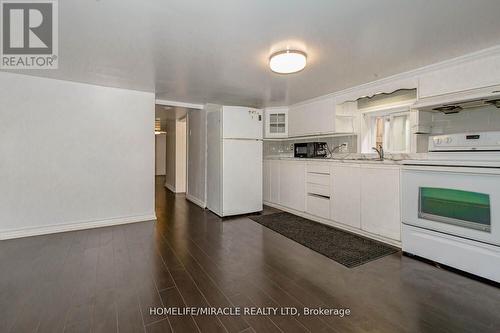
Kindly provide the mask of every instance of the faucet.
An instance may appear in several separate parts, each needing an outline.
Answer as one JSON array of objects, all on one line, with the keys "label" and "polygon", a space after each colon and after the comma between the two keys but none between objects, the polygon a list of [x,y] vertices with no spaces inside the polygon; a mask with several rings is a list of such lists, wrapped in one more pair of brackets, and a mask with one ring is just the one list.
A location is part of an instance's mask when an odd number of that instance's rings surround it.
[{"label": "faucet", "polygon": [[371,148],[377,152],[379,156],[379,160],[382,161],[384,160],[384,151],[382,145],[379,145],[378,148],[374,147]]}]

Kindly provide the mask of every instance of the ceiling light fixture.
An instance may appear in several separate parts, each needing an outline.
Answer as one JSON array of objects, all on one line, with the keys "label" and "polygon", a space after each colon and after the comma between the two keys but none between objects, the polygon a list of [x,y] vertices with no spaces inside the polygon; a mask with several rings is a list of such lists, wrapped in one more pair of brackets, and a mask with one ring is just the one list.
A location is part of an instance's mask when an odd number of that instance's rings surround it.
[{"label": "ceiling light fixture", "polygon": [[274,53],[270,56],[269,63],[270,68],[273,72],[281,74],[289,74],[298,72],[305,68],[307,61],[307,56],[304,52],[296,50],[285,50]]}]

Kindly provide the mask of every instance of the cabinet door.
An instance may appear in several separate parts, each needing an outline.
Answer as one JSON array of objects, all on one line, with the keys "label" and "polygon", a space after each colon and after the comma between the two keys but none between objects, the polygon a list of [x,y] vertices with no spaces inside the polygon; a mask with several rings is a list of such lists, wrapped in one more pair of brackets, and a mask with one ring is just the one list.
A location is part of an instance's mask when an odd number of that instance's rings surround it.
[{"label": "cabinet door", "polygon": [[271,196],[271,168],[270,161],[266,160],[263,163],[263,201],[268,202],[270,202]]},{"label": "cabinet door", "polygon": [[283,108],[269,108],[264,111],[265,114],[264,121],[265,119],[264,134],[266,138],[284,138],[288,137],[288,108]]},{"label": "cabinet door", "polygon": [[335,133],[354,133],[356,129],[355,124],[358,114],[357,106],[357,102],[348,101],[341,104],[335,104]]},{"label": "cabinet door", "polygon": [[289,124],[289,128],[288,132],[290,137],[303,135],[306,133],[307,129],[305,125],[306,120],[307,116],[307,109],[303,106],[291,106],[288,114],[289,118],[288,122]]},{"label": "cabinet door", "polygon": [[331,192],[331,205],[330,203],[331,211],[330,216],[334,221],[348,225],[357,228],[361,228],[361,216],[360,207],[361,203],[360,192],[360,169],[359,165],[336,165],[331,167],[331,186],[330,184]]},{"label": "cabinet door", "polygon": [[270,200],[268,200],[272,203],[279,204],[280,202],[280,161],[278,160],[271,160],[270,163]]},{"label": "cabinet door", "polygon": [[361,183],[361,228],[366,231],[396,240],[400,240],[401,229],[400,206],[400,171],[398,167],[378,166],[361,166],[360,171],[361,175],[360,179]]},{"label": "cabinet door", "polygon": [[291,106],[288,113],[289,117],[288,123],[289,125],[289,136],[295,136],[316,134],[331,133],[335,132],[335,102],[333,98],[325,98],[307,103]]},{"label": "cabinet door", "polygon": [[301,162],[287,161],[280,161],[280,192],[279,196],[281,205],[296,210],[301,211],[305,211],[305,163]]},{"label": "cabinet door", "polygon": [[469,61],[456,64],[432,71],[422,75],[419,79],[419,96],[420,98],[462,91],[472,89],[496,85],[500,82],[500,55],[496,54]]}]

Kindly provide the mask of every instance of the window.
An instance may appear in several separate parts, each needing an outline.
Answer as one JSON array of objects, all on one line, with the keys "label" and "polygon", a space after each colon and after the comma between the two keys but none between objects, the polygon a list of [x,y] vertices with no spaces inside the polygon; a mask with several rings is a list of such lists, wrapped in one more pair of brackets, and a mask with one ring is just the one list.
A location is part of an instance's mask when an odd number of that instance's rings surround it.
[{"label": "window", "polygon": [[435,221],[461,226],[468,228],[489,232],[491,231],[491,208],[490,197],[488,194],[444,188],[419,187],[419,217]]},{"label": "window", "polygon": [[361,142],[362,153],[373,153],[372,147],[377,147],[382,146],[385,151],[389,153],[410,153],[411,132],[410,129],[410,106],[415,102],[416,96],[416,89],[401,89],[390,93],[378,93],[372,96],[361,98],[357,100],[357,108],[362,113]]},{"label": "window", "polygon": [[407,153],[410,149],[410,137],[409,112],[398,112],[396,113],[378,113],[374,115],[369,114],[365,114],[365,117],[369,117],[369,127],[367,131],[369,136],[369,147],[365,147],[365,152],[369,152],[372,147],[378,147],[382,146],[386,152],[393,153]]},{"label": "window", "polygon": [[284,113],[271,113],[269,116],[269,132],[272,134],[284,134],[286,131],[286,114]]}]

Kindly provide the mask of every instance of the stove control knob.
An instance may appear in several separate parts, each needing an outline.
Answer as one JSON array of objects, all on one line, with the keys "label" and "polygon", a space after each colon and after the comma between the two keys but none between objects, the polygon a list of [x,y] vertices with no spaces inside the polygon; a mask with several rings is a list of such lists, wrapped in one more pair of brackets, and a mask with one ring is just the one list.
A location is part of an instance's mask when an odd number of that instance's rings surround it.
[{"label": "stove control knob", "polygon": [[446,139],[446,143],[448,143],[448,144],[452,142],[454,140],[450,137],[447,137]]},{"label": "stove control knob", "polygon": [[440,138],[436,138],[435,137],[434,142],[436,145],[440,145],[442,143],[442,139]]}]

